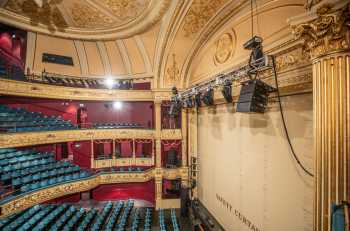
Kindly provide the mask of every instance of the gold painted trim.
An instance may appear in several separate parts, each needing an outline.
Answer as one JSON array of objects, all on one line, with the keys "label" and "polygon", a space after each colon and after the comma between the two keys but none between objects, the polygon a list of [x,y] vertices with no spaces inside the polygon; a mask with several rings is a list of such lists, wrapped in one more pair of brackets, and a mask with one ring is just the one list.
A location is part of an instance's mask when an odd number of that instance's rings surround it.
[{"label": "gold painted trim", "polygon": [[62,31],[56,29],[55,33],[50,32],[46,26],[41,24],[37,26],[30,23],[30,19],[21,15],[14,13],[3,8],[0,9],[0,21],[6,24],[26,30],[55,36],[60,37],[72,39],[95,40],[111,40],[119,38],[125,38],[130,37],[134,35],[139,34],[145,31],[158,22],[168,10],[171,0],[167,0],[157,1],[153,0],[147,10],[134,20],[128,23],[116,27],[100,29],[95,28],[91,29],[85,28],[86,29],[70,27],[66,28]]},{"label": "gold painted trim", "polygon": [[80,100],[103,100],[112,101],[116,100],[121,101],[153,101],[154,99],[153,92],[150,90],[118,90],[77,88],[58,86],[46,84],[33,83],[27,82],[17,81],[5,79],[0,79],[0,94],[7,95],[25,96],[29,97],[44,98],[65,99]]},{"label": "gold painted trim", "polygon": [[13,133],[9,133],[1,134],[0,139],[0,148],[16,147],[29,146],[41,144],[57,143],[73,141],[81,141],[99,139],[124,139],[128,138],[139,139],[155,139],[155,130],[131,129],[88,129],[86,130],[76,130],[54,131],[33,132]]},{"label": "gold painted trim", "polygon": [[173,180],[171,179],[178,179],[184,176],[188,173],[188,168],[180,168],[178,169],[153,169],[140,173],[107,173],[93,176],[93,177],[86,179],[54,186],[41,190],[30,193],[0,205],[1,210],[1,214],[0,218],[4,217],[23,210],[30,207],[44,202],[50,200],[64,196],[76,193],[87,191],[92,189],[100,185],[107,184],[130,183],[146,182],[156,178]]}]

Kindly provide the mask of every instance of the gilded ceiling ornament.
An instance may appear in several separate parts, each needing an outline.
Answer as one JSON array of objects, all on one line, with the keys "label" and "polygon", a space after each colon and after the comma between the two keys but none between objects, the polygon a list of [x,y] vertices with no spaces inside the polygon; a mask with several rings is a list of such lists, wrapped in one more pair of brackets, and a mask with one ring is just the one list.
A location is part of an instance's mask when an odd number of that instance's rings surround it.
[{"label": "gilded ceiling ornament", "polygon": [[167,82],[171,84],[174,84],[178,82],[180,77],[180,73],[176,60],[175,54],[172,54],[173,60],[173,62],[171,66],[167,68],[167,72],[166,70],[167,76]]},{"label": "gilded ceiling ornament", "polygon": [[333,10],[333,6],[329,4],[325,4],[317,9],[317,18],[311,21],[297,25],[292,27],[293,32],[297,39],[304,39],[304,49],[309,52],[313,58],[320,56],[333,51],[348,49],[350,48],[350,3],[342,9],[338,10]]},{"label": "gilded ceiling ornament", "polygon": [[101,12],[97,9],[85,4],[82,4],[75,2],[71,8],[71,11],[72,17],[75,23],[78,27],[94,28],[98,27],[99,28],[104,28],[104,27],[112,25],[113,22],[114,24],[114,20]]},{"label": "gilded ceiling ornament", "polygon": [[186,16],[185,16],[183,29],[186,37],[193,35],[200,31],[210,19],[218,11],[220,7],[222,7],[226,0],[194,0]]},{"label": "gilded ceiling ornament", "polygon": [[37,4],[37,2],[33,0],[9,0],[5,6],[5,9],[26,16],[30,19],[30,25],[36,25],[41,24],[46,25],[49,31],[53,32],[56,30],[62,31],[69,26],[68,25],[59,9],[58,9],[57,5],[58,5],[64,0],[50,0],[52,1],[45,0],[41,0],[41,4]]},{"label": "gilded ceiling ornament", "polygon": [[214,62],[216,65],[225,63],[232,55],[234,53],[235,45],[235,39],[233,35],[229,33],[224,33],[224,34],[220,36],[220,38],[216,41],[215,46],[216,44],[216,50],[214,56]]},{"label": "gilded ceiling ornament", "polygon": [[308,11],[309,10],[314,6],[320,2],[322,1],[320,0],[306,0],[305,7]]},{"label": "gilded ceiling ornament", "polygon": [[118,19],[123,20],[124,23],[125,21],[126,20],[131,20],[136,18],[149,6],[150,2],[150,0],[99,0],[103,3],[109,8]]}]

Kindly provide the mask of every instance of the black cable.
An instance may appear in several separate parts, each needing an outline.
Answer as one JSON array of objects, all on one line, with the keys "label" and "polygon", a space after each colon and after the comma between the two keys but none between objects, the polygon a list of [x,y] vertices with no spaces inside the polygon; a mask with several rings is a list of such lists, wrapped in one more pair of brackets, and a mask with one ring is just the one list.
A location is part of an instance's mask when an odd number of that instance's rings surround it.
[{"label": "black cable", "polygon": [[251,0],[250,4],[251,2],[251,33],[253,38],[254,34],[254,23],[253,20],[254,22],[253,17],[254,17],[253,14],[253,0]]},{"label": "black cable", "polygon": [[286,137],[290,147],[291,153],[292,151],[293,156],[297,163],[302,169],[305,173],[312,177],[314,177],[314,175],[309,171],[305,168],[299,159],[295,152],[292,144],[290,138],[287,128],[284,115],[281,99],[278,82],[277,78],[277,74],[275,61],[275,57],[272,57],[273,69],[275,78],[275,82],[277,91],[277,96],[279,104],[280,112],[282,120],[285,133]]}]

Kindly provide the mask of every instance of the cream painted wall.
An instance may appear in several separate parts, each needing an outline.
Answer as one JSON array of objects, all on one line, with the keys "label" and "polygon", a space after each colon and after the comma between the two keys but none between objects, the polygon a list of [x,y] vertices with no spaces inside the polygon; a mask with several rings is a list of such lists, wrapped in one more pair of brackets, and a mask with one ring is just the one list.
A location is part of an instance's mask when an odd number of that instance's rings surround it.
[{"label": "cream painted wall", "polygon": [[[213,108],[200,110],[198,121],[198,144],[199,168],[198,197],[223,226],[228,231],[246,231],[250,230],[271,231],[291,231],[312,230],[313,180],[302,172],[292,157],[284,133],[277,103],[269,104],[269,111],[264,114],[247,114],[234,112],[234,107],[226,104]],[[291,96],[282,98],[285,111],[287,125],[296,151],[302,162],[313,172],[312,93],[307,95]],[[256,229],[251,225],[255,225]]]}]

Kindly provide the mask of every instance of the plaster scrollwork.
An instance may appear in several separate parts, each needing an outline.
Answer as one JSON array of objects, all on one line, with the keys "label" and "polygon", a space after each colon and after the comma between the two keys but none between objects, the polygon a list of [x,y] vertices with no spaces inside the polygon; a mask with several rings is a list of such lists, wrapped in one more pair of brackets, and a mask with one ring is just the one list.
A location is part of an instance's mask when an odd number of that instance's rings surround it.
[{"label": "plaster scrollwork", "polygon": [[[171,169],[171,170],[159,168],[152,169],[141,173],[107,173],[93,176],[86,179],[54,186],[30,193],[6,202],[0,204],[1,212],[0,218],[23,210],[37,204],[60,197],[84,191],[90,190],[100,185],[107,184],[135,182],[146,182],[155,179],[156,187],[161,186],[162,179],[178,179],[186,176],[188,169],[185,167],[177,169]],[[156,196],[158,196],[158,192]],[[161,194],[161,187],[160,192]]]},{"label": "plaster scrollwork", "polygon": [[227,0],[194,0],[186,16],[185,16],[183,29],[186,37],[187,36],[188,37],[198,33],[206,24],[217,11],[218,10],[222,7]]},{"label": "plaster scrollwork", "polygon": [[234,33],[233,34],[229,33],[223,33],[215,43],[215,48],[216,50],[213,59],[214,59],[214,63],[217,65],[225,63],[227,61],[233,56],[236,44],[236,37]]},{"label": "plaster scrollwork", "polygon": [[88,130],[74,130],[58,131],[36,132],[10,133],[5,133],[0,136],[0,148],[13,147],[30,146],[40,144],[56,143],[72,141],[79,141],[95,139],[120,139],[125,138],[148,139],[155,139],[155,130],[146,130],[124,129],[90,129]]},{"label": "plaster scrollwork", "polygon": [[316,17],[313,17],[312,19],[297,25],[292,26],[293,32],[296,38],[303,40],[304,46],[305,51],[310,53],[312,58],[316,58],[329,53],[336,51],[345,50],[350,48],[350,3],[340,9],[335,9],[333,5],[329,3],[322,5],[316,10]]}]

